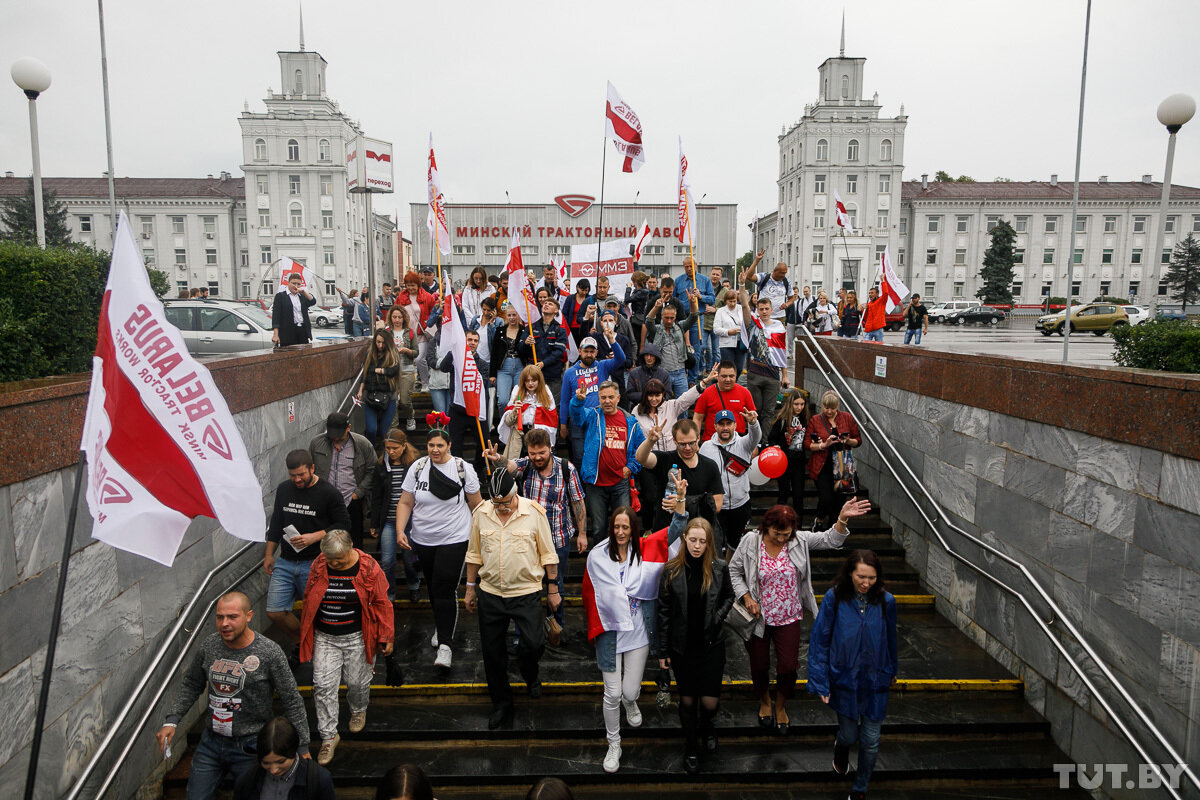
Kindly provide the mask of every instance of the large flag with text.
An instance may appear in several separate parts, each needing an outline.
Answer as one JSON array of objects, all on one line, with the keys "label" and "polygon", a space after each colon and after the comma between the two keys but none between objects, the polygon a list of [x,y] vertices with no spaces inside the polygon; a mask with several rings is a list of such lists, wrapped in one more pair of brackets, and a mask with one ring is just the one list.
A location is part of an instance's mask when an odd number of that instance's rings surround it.
[{"label": "large flag with text", "polygon": [[427,225],[430,237],[436,242],[436,246],[443,255],[449,255],[452,251],[450,235],[446,214],[444,196],[440,187],[440,179],[432,142],[432,133],[430,133],[427,172],[427,186],[429,210],[427,216]]},{"label": "large flag with text", "polygon": [[692,247],[698,242],[694,196],[691,190],[690,181],[688,174],[688,162],[683,150],[681,136],[679,140],[678,187],[678,240]]},{"label": "large flag with text", "polygon": [[644,162],[644,152],[642,144],[642,128],[639,117],[622,99],[610,81],[607,85],[607,96],[605,120],[605,135],[612,140],[618,153],[623,156],[622,171],[628,173],[637,171]]},{"label": "large flag with text", "polygon": [[322,286],[313,270],[305,265],[288,257],[280,258],[279,279],[277,286],[277,293],[286,291],[289,278],[292,274],[299,273],[302,279],[303,288],[311,292],[322,293]]},{"label": "large flag with text", "polygon": [[854,235],[851,219],[845,206],[836,189],[834,191],[836,224],[842,228],[850,235]]},{"label": "large flag with text", "polygon": [[483,387],[483,381],[472,353],[468,351],[458,296],[448,293],[444,299],[442,322],[438,352],[440,359],[450,352],[453,356],[453,365],[455,380],[453,403],[465,409],[468,417],[479,417],[481,406],[480,398]]},{"label": "large flag with text", "polygon": [[885,312],[890,313],[901,307],[904,298],[909,294],[909,290],[894,271],[889,252],[886,248],[881,256],[880,267],[880,294],[886,301]]},{"label": "large flag with text", "polygon": [[81,446],[88,460],[86,498],[94,523],[92,536],[111,545],[170,566],[193,517],[212,517],[229,533],[244,540],[263,541],[266,527],[262,490],[229,409],[206,368],[191,357],[178,330],[167,321],[162,304],[151,289],[138,245],[123,210],[119,216],[109,275],[101,304],[98,335]]},{"label": "large flag with text", "polygon": [[536,307],[536,299],[531,293],[529,281],[525,271],[521,254],[518,230],[515,225],[505,267],[507,278],[507,299],[523,322],[527,324],[538,317],[540,312]]}]

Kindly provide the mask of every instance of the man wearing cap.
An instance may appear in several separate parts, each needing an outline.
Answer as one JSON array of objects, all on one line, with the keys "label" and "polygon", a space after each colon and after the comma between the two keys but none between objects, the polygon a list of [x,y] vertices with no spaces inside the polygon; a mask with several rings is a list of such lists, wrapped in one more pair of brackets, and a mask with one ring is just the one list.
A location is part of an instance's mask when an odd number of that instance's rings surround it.
[{"label": "man wearing cap", "polygon": [[547,603],[551,613],[559,608],[562,600],[557,580],[558,562],[545,509],[535,501],[518,496],[516,481],[507,470],[497,468],[491,475],[491,499],[479,505],[472,515],[465,561],[466,575],[465,607],[470,612],[479,614],[481,648],[492,711],[488,721],[488,729],[496,729],[512,718],[513,695],[508,676],[508,657],[506,641],[510,621],[518,625],[517,657],[521,674],[530,697],[540,698],[539,661],[545,649],[546,639],[541,601],[543,577],[548,580]]},{"label": "man wearing cap", "polygon": [[285,346],[308,343],[312,340],[311,325],[307,310],[316,304],[314,297],[306,290],[302,288],[303,279],[299,273],[293,273],[289,276],[286,290],[275,295],[273,302],[271,315],[272,323],[272,342],[278,346]]},{"label": "man wearing cap", "polygon": [[[596,338],[589,336],[580,342],[580,360],[566,370],[562,380],[558,408],[567,410],[577,390],[583,389],[585,393],[584,408],[595,408],[599,404],[597,393],[599,385],[610,378],[612,373],[622,367],[625,362],[625,354],[620,344],[616,343],[615,333],[605,333],[612,353],[610,358],[597,361],[598,345]],[[584,435],[582,427],[575,425],[569,415],[564,423],[561,410],[559,436],[571,442],[572,462],[581,470],[584,447]]]},{"label": "man wearing cap", "polygon": [[435,276],[435,270],[433,266],[429,265],[425,265],[420,268],[422,288],[431,294],[436,295],[440,295],[440,286]]},{"label": "man wearing cap", "polygon": [[567,347],[567,337],[571,334],[558,322],[559,310],[559,300],[556,294],[550,294],[541,305],[542,316],[532,323],[532,336],[527,336],[518,347],[518,355],[525,364],[533,364],[536,352],[536,360],[541,366],[543,376],[553,397],[557,401],[560,391]]},{"label": "man wearing cap", "polygon": [[[622,304],[616,296],[609,294],[601,300],[597,296],[598,316],[602,316],[606,312],[614,314],[618,334],[625,336],[630,343],[636,342],[632,325],[623,312]],[[601,278],[605,285],[607,288],[607,278]]]},{"label": "man wearing cap", "polygon": [[350,421],[348,415],[338,412],[328,414],[325,433],[312,438],[309,447],[317,475],[340,492],[347,507],[350,518],[349,532],[355,547],[361,549],[363,545],[363,498],[369,498],[374,474],[375,452],[371,442],[363,436],[350,431]]},{"label": "man wearing cap", "polygon": [[752,409],[745,409],[740,412],[746,424],[746,433],[739,436],[734,412],[724,409],[717,412],[715,416],[716,432],[700,446],[700,455],[718,464],[724,495],[724,499],[718,515],[727,548],[731,551],[735,549],[740,541],[751,516],[749,468],[761,436],[757,412]]}]

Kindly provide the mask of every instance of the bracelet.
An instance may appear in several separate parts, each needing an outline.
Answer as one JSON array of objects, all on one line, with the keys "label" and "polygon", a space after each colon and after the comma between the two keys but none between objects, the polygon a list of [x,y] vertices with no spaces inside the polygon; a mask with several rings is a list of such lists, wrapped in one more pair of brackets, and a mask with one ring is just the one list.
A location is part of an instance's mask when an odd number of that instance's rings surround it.
[{"label": "bracelet", "polygon": [[837,524],[839,524],[844,527],[848,527],[848,520],[843,520],[843,519],[839,517],[837,521]]},{"label": "bracelet", "polygon": [[473,588],[477,586],[477,583],[473,583],[468,581],[467,583],[466,581],[466,586],[469,588]]}]

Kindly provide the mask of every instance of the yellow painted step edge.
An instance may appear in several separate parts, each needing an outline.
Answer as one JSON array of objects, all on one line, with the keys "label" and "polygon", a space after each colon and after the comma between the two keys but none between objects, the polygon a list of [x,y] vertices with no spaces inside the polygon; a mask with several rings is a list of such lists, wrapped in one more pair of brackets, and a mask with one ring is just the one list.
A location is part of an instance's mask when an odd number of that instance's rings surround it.
[{"label": "yellow painted step edge", "polygon": [[[895,595],[896,605],[922,607],[935,605],[935,599],[934,595],[912,594]],[[428,608],[428,600],[422,600],[415,603],[408,601],[397,600],[393,602],[397,608],[410,609]],[[581,607],[583,598],[576,597],[567,597],[563,599],[568,607]],[[303,607],[303,601],[296,601],[293,605],[293,611],[300,612]],[[817,596],[818,605],[824,597]],[[458,604],[463,605],[461,598]]]}]

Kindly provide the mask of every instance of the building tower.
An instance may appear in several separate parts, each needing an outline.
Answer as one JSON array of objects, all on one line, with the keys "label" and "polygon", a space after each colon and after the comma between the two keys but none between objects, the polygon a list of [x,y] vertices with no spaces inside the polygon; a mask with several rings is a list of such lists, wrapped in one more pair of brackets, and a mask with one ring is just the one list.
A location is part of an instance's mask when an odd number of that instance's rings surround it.
[{"label": "building tower", "polygon": [[[791,266],[793,279],[831,292],[857,281],[861,293],[872,277],[884,248],[890,248],[894,264],[901,265],[898,251],[905,116],[881,117],[877,92],[869,101],[863,97],[865,59],[845,57],[845,24],[843,19],[840,54],[819,65],[819,99],[805,106],[803,117],[778,137],[780,156],[778,213],[775,220],[777,257]],[[836,224],[833,195],[836,188],[852,218],[855,235],[843,238]]]},{"label": "building tower", "polygon": [[360,195],[347,193],[346,142],[362,132],[327,94],[326,75],[327,62],[318,53],[305,50],[301,18],[299,50],[279,52],[281,92],[268,91],[265,114],[245,110],[239,119],[242,135],[249,231],[251,271],[260,274],[263,294],[274,294],[275,269],[270,266],[285,256],[312,267],[324,284],[319,288],[326,302],[335,298],[334,285],[348,289],[365,285],[368,239],[365,206]]}]

